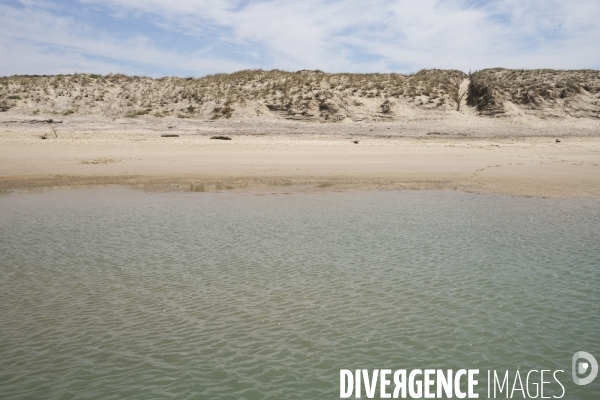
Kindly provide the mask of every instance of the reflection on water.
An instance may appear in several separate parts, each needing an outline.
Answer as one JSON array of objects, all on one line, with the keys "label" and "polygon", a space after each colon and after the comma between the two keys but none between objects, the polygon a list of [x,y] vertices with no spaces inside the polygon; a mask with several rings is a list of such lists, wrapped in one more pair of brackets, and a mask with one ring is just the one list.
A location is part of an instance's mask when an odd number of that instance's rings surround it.
[{"label": "reflection on water", "polygon": [[570,379],[571,355],[581,350],[600,356],[599,286],[600,248],[600,200],[542,200],[443,192],[297,193],[289,195],[259,196],[241,193],[185,193],[151,194],[121,188],[74,190],[0,197],[0,398],[107,398],[298,399],[339,398],[339,369],[398,368],[563,369],[568,399],[596,399],[600,379],[587,386],[576,387]]}]

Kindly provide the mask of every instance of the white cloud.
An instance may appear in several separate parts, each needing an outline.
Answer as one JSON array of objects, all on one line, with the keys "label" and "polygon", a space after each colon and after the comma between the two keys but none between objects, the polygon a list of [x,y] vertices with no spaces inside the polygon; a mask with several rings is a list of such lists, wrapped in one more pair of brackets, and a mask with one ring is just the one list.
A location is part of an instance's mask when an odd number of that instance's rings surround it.
[{"label": "white cloud", "polygon": [[[390,70],[413,71],[423,68],[455,68],[465,70],[499,66],[518,68],[600,68],[600,23],[600,4],[594,0],[557,1],[503,0],[474,3],[467,0],[396,0],[361,1],[355,0],[306,0],[299,2],[284,0],[245,1],[237,0],[80,0],[81,7],[90,7],[119,17],[122,23],[145,21],[145,27],[177,36],[191,44],[184,50],[166,49],[164,44],[158,44],[132,26],[126,37],[107,31],[97,24],[83,24],[51,8],[52,2],[38,3],[31,0],[24,8],[0,6],[0,36],[5,44],[2,50],[19,43],[24,47],[28,62],[35,66],[35,54],[40,54],[40,68],[59,54],[70,54],[70,61],[84,67],[87,63],[101,69],[120,67],[127,72],[164,71],[180,75],[184,71],[195,75],[258,66],[293,70],[305,68],[333,71],[383,71]],[[10,67],[0,66],[0,74],[12,71]],[[54,59],[53,65],[63,65]]]},{"label": "white cloud", "polygon": [[203,74],[212,69],[234,70],[244,68],[245,64],[225,60],[197,52],[182,54],[160,48],[154,45],[144,36],[135,34],[125,38],[114,37],[105,31],[99,31],[93,27],[39,8],[18,9],[0,5],[0,35],[2,42],[0,53],[7,62],[0,64],[0,75],[17,74],[46,74],[90,71],[104,73],[113,72],[140,73],[140,69],[170,70],[178,73]]}]

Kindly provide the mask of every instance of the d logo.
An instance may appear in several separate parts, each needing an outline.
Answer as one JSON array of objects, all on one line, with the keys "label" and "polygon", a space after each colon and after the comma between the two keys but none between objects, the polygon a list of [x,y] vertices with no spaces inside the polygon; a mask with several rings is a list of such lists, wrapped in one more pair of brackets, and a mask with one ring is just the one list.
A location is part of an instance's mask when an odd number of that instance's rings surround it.
[{"label": "d logo", "polygon": [[[589,353],[583,351],[579,351],[573,355],[572,362],[572,377],[575,384],[580,385],[586,385],[590,383],[594,380],[597,375],[598,371],[598,364],[595,358]],[[586,371],[591,367],[590,373],[586,378],[580,378],[576,375],[586,373]],[[584,359],[587,361],[580,361],[578,364],[578,359]]]}]

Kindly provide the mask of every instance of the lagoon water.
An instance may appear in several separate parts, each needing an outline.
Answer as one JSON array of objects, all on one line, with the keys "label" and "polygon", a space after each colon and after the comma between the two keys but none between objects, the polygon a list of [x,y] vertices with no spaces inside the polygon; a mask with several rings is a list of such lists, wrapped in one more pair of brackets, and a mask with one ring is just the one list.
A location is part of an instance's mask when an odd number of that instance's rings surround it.
[{"label": "lagoon water", "polygon": [[[0,398],[15,399],[334,399],[339,398],[339,369],[480,368],[480,398],[486,398],[486,370],[565,370],[559,377],[569,399],[597,399],[600,392],[600,377],[588,386],[576,386],[571,379],[571,356],[578,350],[600,356],[600,200],[520,198],[435,191],[264,194],[250,193],[147,193],[125,188],[96,188],[0,196]],[[549,384],[545,396],[562,394],[559,385]]]}]

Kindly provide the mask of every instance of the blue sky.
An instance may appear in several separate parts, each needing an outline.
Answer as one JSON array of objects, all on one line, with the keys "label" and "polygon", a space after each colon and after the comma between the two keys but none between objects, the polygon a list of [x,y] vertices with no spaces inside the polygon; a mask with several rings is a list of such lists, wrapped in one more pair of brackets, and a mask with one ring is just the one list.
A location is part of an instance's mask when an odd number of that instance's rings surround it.
[{"label": "blue sky", "polygon": [[443,1],[429,0],[174,0],[0,0],[0,75],[88,72],[103,73],[117,72],[150,76],[195,76],[253,68],[294,70],[319,69],[329,72],[414,72],[424,68],[460,69],[466,72],[490,67],[529,68],[600,69],[600,0],[447,0]]}]

